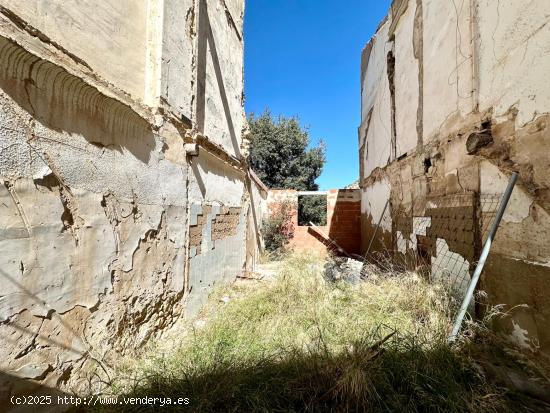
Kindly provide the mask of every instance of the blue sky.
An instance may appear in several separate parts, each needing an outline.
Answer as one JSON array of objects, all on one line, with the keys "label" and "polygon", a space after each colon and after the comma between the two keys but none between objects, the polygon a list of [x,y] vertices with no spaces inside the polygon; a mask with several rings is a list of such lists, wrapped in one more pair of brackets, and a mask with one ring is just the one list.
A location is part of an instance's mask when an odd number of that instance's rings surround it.
[{"label": "blue sky", "polygon": [[357,180],[359,168],[357,130],[360,123],[360,66],[361,50],[371,37],[389,8],[390,0],[248,0],[246,4],[245,24],[245,108],[247,113],[260,113],[268,107],[274,115],[299,116],[302,124],[309,127],[312,142],[323,139],[327,146],[327,162],[322,175],[317,181],[321,189],[340,188]]}]

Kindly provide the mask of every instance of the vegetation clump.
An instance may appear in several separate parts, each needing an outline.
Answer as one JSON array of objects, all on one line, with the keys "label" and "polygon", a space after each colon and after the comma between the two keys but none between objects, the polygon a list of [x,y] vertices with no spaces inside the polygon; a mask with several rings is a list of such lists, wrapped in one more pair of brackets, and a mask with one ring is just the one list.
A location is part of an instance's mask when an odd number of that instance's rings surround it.
[{"label": "vegetation clump", "polygon": [[279,204],[276,210],[271,212],[269,216],[264,222],[261,229],[264,242],[265,249],[274,256],[282,256],[286,251],[286,246],[292,238],[294,234],[294,225],[292,219],[294,212],[294,207],[291,202],[286,201]]},{"label": "vegetation clump", "polygon": [[[430,284],[416,275],[384,276],[370,275],[367,281],[355,284],[328,281],[324,276],[323,261],[316,256],[290,255],[283,263],[278,277],[272,281],[250,281],[237,283],[230,288],[217,291],[198,319],[183,326],[174,350],[166,351],[161,341],[150,347],[138,360],[131,360],[119,369],[114,392],[135,397],[189,397],[189,408],[193,412],[493,412],[509,411],[503,391],[488,381],[470,356],[464,340],[450,347],[446,340],[449,326],[448,301],[444,288]],[[144,406],[124,406],[111,406],[109,411],[148,411]],[[162,411],[171,411],[168,405]]]},{"label": "vegetation clump", "polygon": [[309,226],[312,224],[319,226],[323,226],[327,225],[327,199],[326,195],[308,195],[306,196],[298,196],[298,226]]}]

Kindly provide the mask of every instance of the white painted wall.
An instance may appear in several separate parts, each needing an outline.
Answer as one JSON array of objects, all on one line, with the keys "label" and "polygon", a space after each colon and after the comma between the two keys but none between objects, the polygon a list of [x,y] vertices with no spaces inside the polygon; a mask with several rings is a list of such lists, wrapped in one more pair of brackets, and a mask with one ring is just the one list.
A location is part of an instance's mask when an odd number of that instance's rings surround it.
[{"label": "white painted wall", "polygon": [[548,80],[548,69],[550,65],[550,1],[505,1],[479,0],[477,9],[479,33],[478,48],[479,46],[480,108],[484,110],[494,107],[495,116],[500,116],[508,112],[513,107],[518,110],[516,126],[520,127],[542,113],[548,113],[550,105],[550,84]]},{"label": "white painted wall", "polygon": [[208,1],[208,20],[213,33],[213,42],[208,42],[206,77],[206,90],[205,135],[236,157],[240,157],[241,133],[244,124],[243,98],[243,43],[237,32],[228,23],[228,17],[221,1]]},{"label": "white painted wall", "polygon": [[[469,2],[465,1],[458,4],[451,1],[429,0],[423,0],[423,56],[424,60],[423,113],[424,143],[431,141],[441,132],[445,133],[453,122],[457,122],[473,110],[472,57],[470,18]],[[448,126],[442,130],[444,125]]]},{"label": "white painted wall", "polygon": [[419,93],[418,79],[419,73],[418,61],[414,55],[414,49],[412,45],[416,7],[416,0],[408,0],[408,7],[404,14],[400,19],[395,31],[395,81],[396,119],[396,129],[397,157],[415,150],[418,141],[417,126],[417,113]]},{"label": "white painted wall", "polygon": [[[361,208],[361,212],[370,218],[372,223],[376,225],[382,216],[386,202],[390,198],[391,186],[388,180],[381,180],[383,181],[376,182],[362,191]],[[385,214],[388,218],[381,221],[381,229],[388,232],[391,232],[391,219],[389,219],[390,213],[389,205]]]}]

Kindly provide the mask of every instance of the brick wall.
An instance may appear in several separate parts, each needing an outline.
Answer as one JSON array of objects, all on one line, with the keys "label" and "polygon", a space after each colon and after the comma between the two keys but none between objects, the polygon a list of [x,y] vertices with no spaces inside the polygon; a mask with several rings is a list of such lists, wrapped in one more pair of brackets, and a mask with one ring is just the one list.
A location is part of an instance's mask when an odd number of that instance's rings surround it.
[{"label": "brick wall", "polygon": [[332,190],[336,192],[336,200],[332,212],[328,234],[331,239],[335,241],[348,253],[360,254],[361,250],[361,213],[360,190]]},{"label": "brick wall", "polygon": [[[361,249],[361,223],[360,190],[356,189],[334,189],[318,193],[327,195],[327,225],[317,227],[321,231],[334,241],[348,253],[354,253],[359,254]],[[298,196],[303,193],[295,190],[269,190],[268,204],[270,212],[274,211],[281,202],[288,201],[294,205],[294,212],[292,216],[292,221],[294,225],[294,236],[290,243],[290,248],[297,251],[314,251],[324,253],[331,251],[338,253],[335,246],[325,240],[314,228],[307,226],[298,226]]]}]

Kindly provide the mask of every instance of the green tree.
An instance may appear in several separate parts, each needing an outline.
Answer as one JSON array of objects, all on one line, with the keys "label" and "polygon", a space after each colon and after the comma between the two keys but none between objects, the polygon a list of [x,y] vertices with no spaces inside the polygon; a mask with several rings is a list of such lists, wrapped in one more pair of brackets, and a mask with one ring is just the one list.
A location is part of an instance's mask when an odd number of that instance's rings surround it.
[{"label": "green tree", "polygon": [[308,226],[312,223],[319,226],[323,226],[327,224],[327,196],[307,195],[309,196],[300,196],[298,200],[298,226]]},{"label": "green tree", "polygon": [[248,119],[251,135],[251,140],[249,160],[252,167],[264,183],[270,188],[278,189],[317,190],[319,186],[314,182],[321,174],[325,161],[325,145],[321,140],[317,146],[310,147],[310,139],[308,130],[300,125],[298,117],[286,118],[282,116],[275,120],[270,112],[267,110],[257,118],[252,113]]}]

